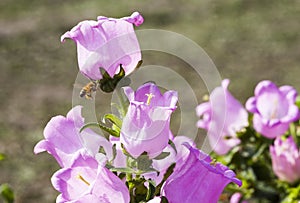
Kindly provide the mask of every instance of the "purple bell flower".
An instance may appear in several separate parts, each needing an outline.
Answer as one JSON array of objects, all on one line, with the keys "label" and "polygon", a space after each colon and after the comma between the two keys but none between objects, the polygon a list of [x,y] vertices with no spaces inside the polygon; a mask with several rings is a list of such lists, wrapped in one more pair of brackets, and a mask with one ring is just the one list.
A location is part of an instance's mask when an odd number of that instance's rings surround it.
[{"label": "purple bell flower", "polygon": [[264,136],[271,139],[284,134],[288,130],[290,123],[296,121],[299,117],[299,110],[295,103],[297,95],[296,91],[293,87],[289,86],[281,86],[279,89],[273,82],[266,80],[261,82],[257,85],[255,89],[255,93],[254,97],[249,98],[246,104],[246,109],[254,114],[253,119],[253,125],[256,131],[260,133]]},{"label": "purple bell flower", "polygon": [[240,143],[240,140],[237,138],[236,133],[244,128],[248,126],[248,114],[247,112],[238,100],[235,99],[228,90],[229,81],[230,80],[226,79],[222,81],[222,86],[215,88],[212,92],[210,96],[210,101],[200,104],[196,109],[197,115],[201,117],[197,124],[198,127],[208,130],[208,136],[209,142],[211,146],[216,153],[220,155],[226,154],[229,150]]},{"label": "purple bell flower", "polygon": [[73,162],[70,167],[60,169],[52,176],[51,180],[54,187],[57,190],[62,193],[57,197],[56,203],[60,203],[71,202],[77,203],[94,202],[113,203],[117,202],[122,203],[129,203],[130,200],[128,188],[126,186],[118,177],[106,168],[97,162],[93,157],[87,156],[77,153]]},{"label": "purple bell flower", "polygon": [[81,106],[77,106],[70,110],[66,117],[60,115],[52,118],[45,127],[44,131],[44,135],[45,139],[38,142],[34,148],[34,152],[35,154],[46,151],[54,157],[57,161],[61,167],[68,167],[73,162],[74,154],[79,151],[84,154],[88,154],[94,157],[98,152],[101,145],[107,154],[107,158],[109,159],[113,157],[112,152],[112,144],[103,137],[95,133],[91,129],[86,129],[79,133],[80,129],[84,124],[84,119],[81,115]]},{"label": "purple bell flower", "polygon": [[70,38],[76,43],[77,47],[78,62],[81,73],[90,79],[97,80],[101,79],[102,75],[99,68],[101,67],[105,69],[112,78],[118,72],[121,64],[124,69],[126,74],[128,74],[134,70],[137,64],[141,59],[141,53],[138,41],[132,25],[138,26],[143,23],[143,17],[138,12],[134,12],[131,16],[118,19],[101,16],[98,17],[97,21],[87,20],[81,22],[69,31],[61,36],[61,41],[64,42],[65,38]]},{"label": "purple bell flower", "polygon": [[231,182],[233,182],[240,186],[241,186],[242,182],[238,179],[236,177],[235,173],[227,167],[217,162],[213,163],[211,158],[206,154],[197,149],[185,144],[185,145],[190,151],[189,155],[185,162],[181,164],[180,168],[176,168],[166,181],[162,188],[162,195],[166,197],[169,202],[176,203],[189,203],[193,202],[210,203],[216,203],[225,187],[225,186]]},{"label": "purple bell flower", "polygon": [[148,83],[139,87],[135,92],[129,87],[125,87],[124,91],[130,103],[128,109],[126,116],[124,118],[121,130],[120,141],[124,146],[125,148],[132,156],[137,157],[146,151],[148,155],[151,159],[152,158],[160,154],[167,145],[169,138],[173,137],[173,136],[170,130],[170,117],[172,112],[176,109],[177,98],[177,92],[173,91],[167,91],[162,95],[158,87],[152,83]]}]

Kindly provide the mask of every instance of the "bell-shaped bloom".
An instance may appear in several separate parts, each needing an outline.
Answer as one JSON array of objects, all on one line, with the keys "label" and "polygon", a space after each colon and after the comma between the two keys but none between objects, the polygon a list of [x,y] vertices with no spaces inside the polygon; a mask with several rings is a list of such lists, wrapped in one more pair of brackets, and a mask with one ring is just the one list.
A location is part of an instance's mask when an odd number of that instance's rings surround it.
[{"label": "bell-shaped bloom", "polygon": [[106,168],[98,163],[93,157],[81,155],[79,152],[77,155],[74,160],[74,161],[70,167],[61,169],[56,172],[52,177],[51,180],[54,187],[57,190],[62,193],[57,197],[57,203],[74,202],[82,203],[85,202],[94,202],[113,203],[117,202],[122,203],[129,203],[130,200],[128,188],[126,186],[118,177]]},{"label": "bell-shaped bloom", "polygon": [[279,88],[273,83],[270,81],[262,81],[257,85],[255,89],[255,93],[254,97],[249,98],[246,104],[246,109],[254,114],[253,119],[253,125],[256,131],[260,133],[264,136],[268,138],[274,138],[277,136],[282,135],[289,129],[289,124],[299,118],[299,110],[295,103],[297,95],[296,91],[293,87],[289,86],[282,86]]},{"label": "bell-shaped bloom", "polygon": [[278,176],[279,179],[290,183],[293,183],[300,179],[300,153],[298,148],[292,137],[292,136],[289,137],[285,139],[278,137],[275,139],[274,146],[270,146],[270,152],[272,161],[272,165],[274,173]]},{"label": "bell-shaped bloom", "polygon": [[193,202],[210,203],[216,203],[225,187],[225,186],[231,182],[233,182],[241,186],[241,180],[237,179],[235,173],[227,167],[219,163],[213,163],[211,158],[206,154],[197,149],[185,144],[185,146],[190,150],[189,155],[184,163],[172,173],[166,181],[162,188],[162,195],[166,197],[169,202],[176,203],[189,203]]},{"label": "bell-shaped bloom", "polygon": [[126,149],[132,156],[137,157],[144,152],[147,152],[149,157],[152,158],[160,154],[167,145],[169,139],[172,135],[170,128],[170,117],[172,112],[176,109],[177,98],[177,92],[173,91],[167,91],[162,95],[158,87],[152,83],[146,83],[138,88],[135,93],[130,87],[125,87],[124,91],[130,103],[125,117],[124,118],[121,130],[120,140]]},{"label": "bell-shaped bloom", "polygon": [[108,159],[113,157],[112,152],[112,144],[103,137],[95,133],[91,129],[86,129],[79,133],[80,129],[84,124],[84,119],[81,115],[82,106],[76,106],[68,112],[66,117],[60,115],[52,118],[45,127],[44,131],[44,135],[45,139],[40,141],[34,148],[34,153],[38,153],[46,151],[54,157],[57,161],[61,167],[68,167],[73,162],[74,154],[79,151],[82,153],[86,153],[95,156],[98,152],[101,145],[107,154]]},{"label": "bell-shaped bloom", "polygon": [[126,74],[128,74],[133,71],[137,64],[141,59],[141,53],[138,41],[132,25],[138,26],[143,23],[143,17],[138,12],[134,12],[131,16],[118,19],[99,16],[96,21],[90,20],[86,20],[81,22],[69,31],[61,36],[61,41],[64,42],[65,38],[70,38],[76,43],[77,47],[78,62],[80,71],[87,77],[94,80],[98,80],[102,78],[102,75],[99,68],[104,68],[112,78],[119,70],[121,64],[124,69]]},{"label": "bell-shaped bloom", "polygon": [[247,112],[238,100],[235,99],[228,90],[229,81],[230,80],[226,79],[222,81],[222,86],[215,88],[212,92],[210,96],[210,101],[200,104],[196,109],[197,115],[201,118],[197,123],[198,127],[208,130],[208,136],[209,142],[211,146],[216,153],[221,155],[225,154],[232,148],[240,143],[240,140],[237,138],[236,133],[244,128],[248,126],[248,114]]}]

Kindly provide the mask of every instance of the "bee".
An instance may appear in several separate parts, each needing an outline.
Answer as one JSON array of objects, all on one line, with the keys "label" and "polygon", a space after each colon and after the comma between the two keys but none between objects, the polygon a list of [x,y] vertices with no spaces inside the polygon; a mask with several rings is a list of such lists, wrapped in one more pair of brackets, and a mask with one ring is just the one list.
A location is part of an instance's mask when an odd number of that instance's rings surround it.
[{"label": "bee", "polygon": [[99,85],[98,84],[96,81],[91,81],[83,87],[80,92],[80,97],[84,97],[84,95],[86,99],[92,99],[92,93],[96,91]]}]

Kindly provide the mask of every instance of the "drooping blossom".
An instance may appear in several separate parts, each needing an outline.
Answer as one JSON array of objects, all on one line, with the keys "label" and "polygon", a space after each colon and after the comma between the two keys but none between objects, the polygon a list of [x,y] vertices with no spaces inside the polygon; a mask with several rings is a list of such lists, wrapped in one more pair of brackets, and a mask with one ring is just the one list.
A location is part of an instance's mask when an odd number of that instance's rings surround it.
[{"label": "drooping blossom", "polygon": [[264,136],[268,138],[274,138],[277,136],[282,135],[288,130],[290,123],[298,119],[299,117],[299,110],[295,103],[297,95],[296,91],[293,87],[289,86],[281,86],[279,89],[273,82],[266,80],[261,82],[256,86],[255,90],[254,97],[249,98],[246,104],[246,109],[254,114],[253,119],[253,125],[256,131],[260,133]]},{"label": "drooping blossom", "polygon": [[137,64],[141,59],[141,53],[138,41],[132,25],[138,26],[143,23],[143,17],[138,12],[134,12],[131,16],[118,19],[114,18],[109,18],[102,16],[98,16],[97,21],[87,20],[81,22],[69,31],[61,36],[61,41],[64,42],[65,38],[70,38],[76,43],[77,47],[78,62],[80,71],[89,78],[94,80],[98,80],[102,78],[102,75],[99,68],[104,68],[112,78],[119,70],[121,64],[127,74],[133,71]]},{"label": "drooping blossom", "polygon": [[122,203],[129,203],[129,193],[128,189],[124,183],[114,174],[102,165],[99,165],[97,161],[93,157],[84,155],[77,153],[73,162],[70,167],[60,169],[52,176],[51,180],[54,187],[57,190],[61,193],[57,198],[57,203],[74,202],[82,203],[85,202],[94,202],[113,203],[117,202]]},{"label": "drooping blossom", "polygon": [[242,184],[240,180],[236,178],[235,173],[227,167],[219,163],[213,163],[211,158],[206,154],[197,149],[185,144],[185,145],[190,151],[189,155],[184,163],[172,173],[166,181],[162,188],[162,195],[166,197],[169,202],[176,203],[189,203],[193,202],[210,203],[216,203],[225,187],[225,186],[231,182],[233,182],[240,186]]},{"label": "drooping blossom", "polygon": [[152,83],[146,83],[138,88],[135,93],[130,87],[125,87],[124,91],[130,103],[128,109],[126,116],[124,118],[121,130],[120,140],[126,149],[132,156],[137,157],[144,152],[147,152],[149,157],[152,158],[160,154],[167,145],[169,139],[172,135],[170,128],[170,117],[172,112],[176,109],[177,98],[177,92],[173,91],[167,91],[162,95],[158,87]]},{"label": "drooping blossom", "polygon": [[272,161],[272,165],[274,173],[277,175],[280,180],[286,181],[290,183],[293,183],[300,179],[300,152],[297,146],[292,137],[292,136],[289,137],[285,139],[281,137],[277,137],[274,142],[274,146],[270,146],[270,152]]},{"label": "drooping blossom", "polygon": [[230,80],[226,79],[222,81],[222,86],[215,88],[212,92],[210,96],[210,101],[200,104],[196,109],[197,115],[201,118],[197,123],[198,127],[208,130],[208,136],[209,142],[211,146],[216,153],[221,155],[225,154],[232,148],[240,143],[240,140],[237,138],[236,133],[244,128],[248,126],[248,113],[243,107],[240,102],[235,99],[228,90],[229,81]]},{"label": "drooping blossom", "polygon": [[46,151],[54,157],[57,161],[61,167],[68,167],[73,162],[74,154],[79,151],[82,153],[86,153],[95,156],[98,152],[101,145],[107,154],[108,159],[112,157],[112,145],[103,137],[95,133],[91,129],[86,129],[79,133],[80,129],[84,124],[84,119],[81,115],[82,106],[76,106],[69,111],[66,117],[60,115],[54,117],[49,121],[44,130],[44,135],[45,139],[40,141],[34,148],[34,153],[36,154],[41,152]]}]

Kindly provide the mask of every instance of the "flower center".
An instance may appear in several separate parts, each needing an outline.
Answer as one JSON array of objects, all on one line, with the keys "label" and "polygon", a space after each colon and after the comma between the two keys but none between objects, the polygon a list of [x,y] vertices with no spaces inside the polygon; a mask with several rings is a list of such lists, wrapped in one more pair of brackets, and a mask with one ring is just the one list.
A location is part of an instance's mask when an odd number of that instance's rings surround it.
[{"label": "flower center", "polygon": [[148,97],[147,100],[146,104],[149,105],[150,105],[151,99],[156,96],[151,93],[147,94],[144,94]]},{"label": "flower center", "polygon": [[274,102],[274,106],[272,111],[271,116],[270,118],[273,119],[277,118],[278,114],[277,116],[277,110],[278,102],[277,98]]},{"label": "flower center", "polygon": [[82,181],[87,185],[90,186],[90,183],[79,174],[78,173],[77,178]]}]

